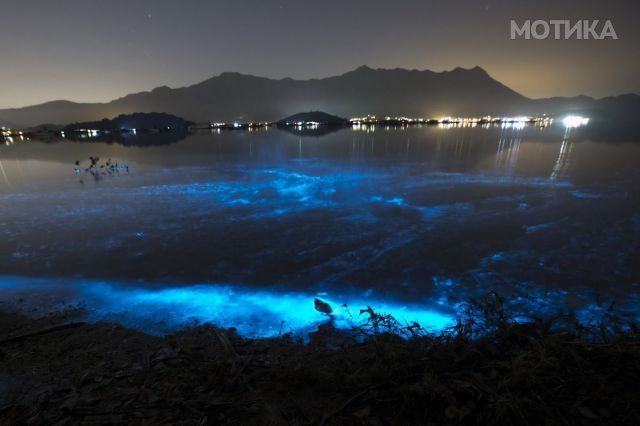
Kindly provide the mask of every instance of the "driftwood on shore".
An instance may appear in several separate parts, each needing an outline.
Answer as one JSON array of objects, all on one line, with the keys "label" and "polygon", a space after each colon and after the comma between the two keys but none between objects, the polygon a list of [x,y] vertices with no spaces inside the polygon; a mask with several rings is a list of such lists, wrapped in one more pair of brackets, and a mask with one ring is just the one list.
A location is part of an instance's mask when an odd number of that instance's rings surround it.
[{"label": "driftwood on shore", "polygon": [[0,346],[4,344],[13,343],[19,342],[29,338],[40,336],[47,334],[52,333],[59,331],[71,329],[79,327],[86,325],[86,322],[73,322],[46,328],[41,330],[20,335],[6,338],[4,340],[0,340]]}]

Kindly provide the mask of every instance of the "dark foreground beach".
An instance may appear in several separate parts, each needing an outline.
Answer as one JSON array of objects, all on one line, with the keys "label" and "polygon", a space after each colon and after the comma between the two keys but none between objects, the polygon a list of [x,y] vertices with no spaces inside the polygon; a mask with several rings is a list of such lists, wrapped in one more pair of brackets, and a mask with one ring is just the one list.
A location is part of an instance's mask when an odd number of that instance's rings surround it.
[{"label": "dark foreground beach", "polygon": [[492,296],[470,306],[471,315],[442,336],[425,335],[420,329],[403,329],[417,337],[404,339],[388,332],[398,324],[372,311],[365,326],[348,332],[332,329],[329,323],[310,335],[307,344],[287,334],[275,339],[243,340],[233,331],[202,325],[162,337],[108,323],[83,323],[81,310],[70,310],[38,319],[28,318],[17,313],[0,313],[0,424],[63,425],[177,424],[182,425],[228,424],[370,424],[640,424],[640,340],[636,329],[616,322],[614,317],[596,326],[565,331],[572,322],[570,316],[520,325],[503,316],[499,299]]}]

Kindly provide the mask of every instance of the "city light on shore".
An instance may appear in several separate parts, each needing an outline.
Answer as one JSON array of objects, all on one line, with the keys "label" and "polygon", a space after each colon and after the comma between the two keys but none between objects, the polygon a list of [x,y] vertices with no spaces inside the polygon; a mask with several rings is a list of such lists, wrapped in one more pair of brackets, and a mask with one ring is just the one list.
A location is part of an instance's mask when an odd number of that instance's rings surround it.
[{"label": "city light on shore", "polygon": [[563,120],[563,124],[568,128],[573,128],[583,126],[588,124],[590,119],[585,117],[579,116],[572,115],[565,117]]}]

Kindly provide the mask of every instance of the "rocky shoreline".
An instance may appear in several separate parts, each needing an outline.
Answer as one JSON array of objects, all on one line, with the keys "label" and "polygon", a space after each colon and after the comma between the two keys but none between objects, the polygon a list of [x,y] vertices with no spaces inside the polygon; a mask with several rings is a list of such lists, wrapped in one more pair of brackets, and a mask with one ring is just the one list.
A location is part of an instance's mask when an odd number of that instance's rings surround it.
[{"label": "rocky shoreline", "polygon": [[468,339],[461,328],[455,335],[437,337],[425,335],[406,340],[383,331],[361,338],[323,326],[305,343],[287,335],[275,339],[245,340],[232,331],[203,325],[165,336],[154,336],[113,324],[81,322],[81,313],[72,310],[36,319],[9,312],[0,313],[0,423],[37,425],[104,424],[168,424],[191,425],[218,424],[551,424],[639,424],[640,339],[635,331],[599,342],[589,341],[575,333],[552,331],[548,324],[504,325],[479,339]]}]

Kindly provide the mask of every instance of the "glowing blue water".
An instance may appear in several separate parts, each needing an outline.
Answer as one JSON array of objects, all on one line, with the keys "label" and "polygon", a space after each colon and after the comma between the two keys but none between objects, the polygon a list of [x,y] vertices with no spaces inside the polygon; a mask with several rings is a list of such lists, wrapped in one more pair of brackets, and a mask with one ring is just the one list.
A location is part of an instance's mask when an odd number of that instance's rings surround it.
[{"label": "glowing blue water", "polygon": [[[37,299],[59,298],[62,293],[65,305],[88,307],[87,319],[93,321],[113,321],[154,333],[164,333],[196,324],[209,323],[222,327],[234,327],[244,337],[272,337],[285,333],[303,336],[316,329],[318,325],[330,322],[338,329],[346,329],[361,324],[367,318],[360,315],[360,310],[372,305],[380,314],[392,314],[403,326],[416,322],[430,332],[439,332],[455,323],[451,313],[413,304],[402,304],[361,295],[348,296],[325,294],[318,295],[280,291],[270,291],[227,285],[202,285],[175,287],[156,287],[78,280],[35,279],[20,277],[2,277],[0,281],[0,289],[4,290],[5,297],[11,294],[14,301],[21,295]],[[320,297],[332,307],[333,311],[330,316],[314,309],[314,297]],[[46,308],[55,311],[61,307],[56,304]],[[26,301],[31,306],[38,305],[38,300]]]},{"label": "glowing blue water", "polygon": [[[336,327],[349,327],[349,314],[340,307],[346,303],[353,315],[366,305],[439,331],[452,320],[458,302],[494,290],[508,297],[512,311],[554,316],[560,309],[573,309],[585,320],[601,313],[612,299],[633,315],[638,309],[640,206],[638,167],[640,145],[574,144],[570,150],[562,139],[539,141],[541,131],[508,135],[515,130],[469,130],[469,135],[455,131],[412,129],[372,135],[345,132],[309,139],[267,133],[194,136],[172,147],[125,148],[102,144],[27,144],[1,148],[5,175],[0,183],[0,275],[20,277],[0,279],[0,301],[13,307],[17,298],[41,300],[38,313],[52,308],[60,300],[83,304],[93,320],[113,320],[155,332],[170,331],[195,321],[235,327],[246,336],[268,336],[291,330],[302,334],[328,319],[313,309],[313,298],[319,295],[334,305]],[[96,154],[131,165],[130,174],[80,182],[72,169],[74,160]],[[505,140],[517,147],[505,153]],[[42,283],[27,276],[44,277]]]},{"label": "glowing blue water", "polygon": [[[462,314],[457,300],[451,297],[452,293],[461,296],[465,292],[451,279],[434,278],[435,294],[431,301],[420,304],[405,303],[377,297],[371,292],[344,294],[315,294],[285,291],[270,291],[243,286],[205,284],[175,287],[64,279],[40,279],[20,277],[0,277],[0,284],[5,304],[8,299],[14,307],[24,305],[22,310],[32,315],[37,308],[39,316],[68,307],[82,307],[86,309],[83,320],[114,322],[156,334],[168,333],[186,327],[206,323],[226,328],[233,327],[243,337],[262,338],[273,337],[288,333],[304,337],[322,324],[331,323],[336,329],[350,329],[364,324],[369,315],[360,311],[371,307],[379,314],[389,314],[398,320],[400,326],[419,324],[426,332],[439,333],[454,325],[456,316]],[[606,316],[613,300],[604,298],[598,303],[591,303],[596,297],[587,289],[571,293],[565,290],[546,291],[528,288],[526,297],[521,296],[507,300],[506,310],[518,321],[531,321],[534,317],[550,317],[562,312],[574,312],[578,320],[584,325],[596,323]],[[637,322],[640,318],[640,299],[635,293],[624,303],[624,309],[616,311],[618,315]],[[331,316],[315,310],[313,300],[317,297],[328,303],[333,309]],[[474,292],[467,292],[470,298]]]}]

